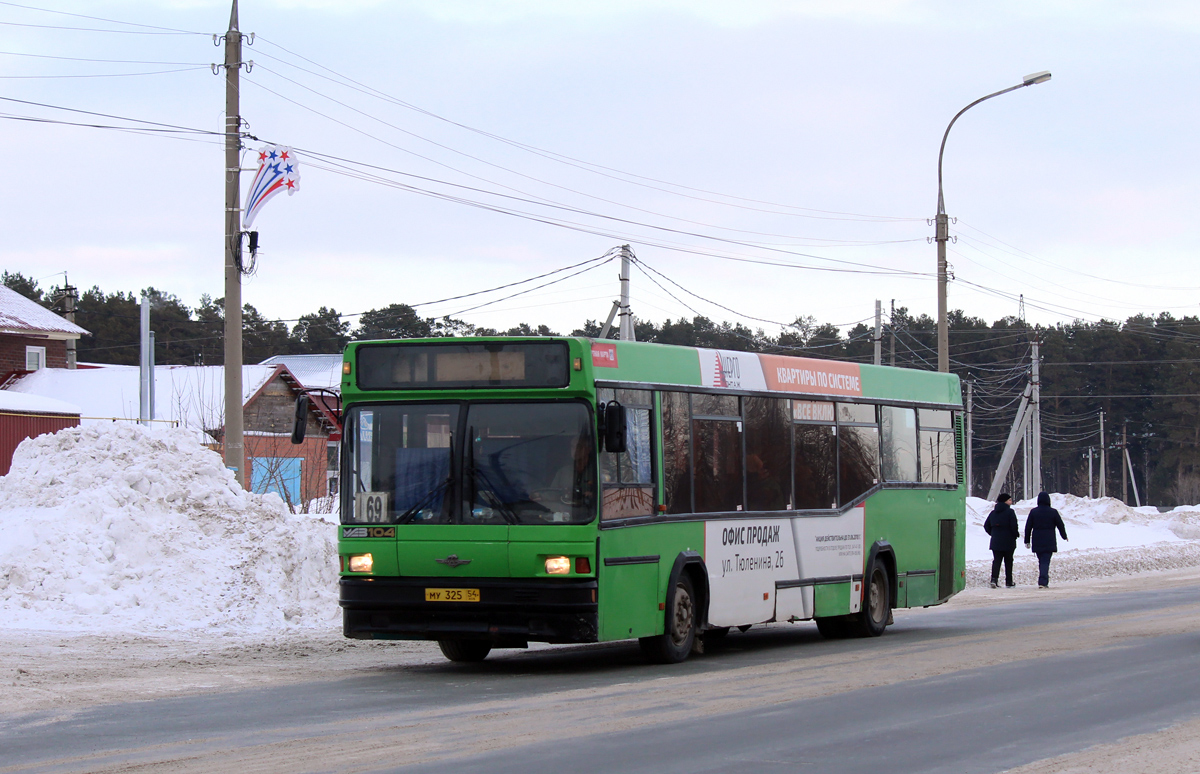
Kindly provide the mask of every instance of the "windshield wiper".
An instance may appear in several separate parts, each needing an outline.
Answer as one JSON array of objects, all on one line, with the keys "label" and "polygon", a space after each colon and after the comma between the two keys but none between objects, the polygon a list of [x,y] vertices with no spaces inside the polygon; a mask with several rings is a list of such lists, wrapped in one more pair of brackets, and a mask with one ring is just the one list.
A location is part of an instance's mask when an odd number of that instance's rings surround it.
[{"label": "windshield wiper", "polygon": [[445,491],[450,486],[453,481],[453,476],[449,475],[442,481],[434,485],[432,489],[419,499],[416,503],[397,518],[397,523],[405,523],[433,501],[437,496]]},{"label": "windshield wiper", "polygon": [[[506,522],[512,524],[519,524],[520,520],[515,511],[496,494],[494,485],[483,472],[476,467],[474,451],[474,426],[469,428],[467,464],[470,483],[470,496],[468,502],[468,510],[473,513],[475,501],[480,495],[484,496],[489,506],[499,511]],[[484,489],[480,490],[478,484],[481,479],[484,485]]]}]

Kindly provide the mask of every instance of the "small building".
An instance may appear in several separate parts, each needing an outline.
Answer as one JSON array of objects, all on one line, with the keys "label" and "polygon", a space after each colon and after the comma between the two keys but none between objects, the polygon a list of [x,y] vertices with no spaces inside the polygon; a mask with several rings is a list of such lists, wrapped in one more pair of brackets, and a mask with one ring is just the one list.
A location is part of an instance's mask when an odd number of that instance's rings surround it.
[{"label": "small building", "polygon": [[89,332],[6,286],[0,285],[0,386],[17,375],[46,368],[67,368],[67,341],[73,342]]},{"label": "small building", "polygon": [[64,401],[0,390],[0,476],[7,475],[11,467],[13,455],[18,445],[25,439],[80,425],[80,412],[78,407]]},{"label": "small building", "polygon": [[[243,365],[244,440],[247,460],[247,482],[252,492],[276,492],[295,510],[300,510],[310,501],[330,495],[328,437],[339,430],[334,415],[315,403],[311,408],[305,443],[296,446],[290,442],[296,398],[304,389],[285,365]],[[140,394],[139,367],[90,364],[78,370],[45,369],[14,378],[4,392],[61,400],[83,407],[81,423],[138,421]],[[202,443],[222,453],[224,434],[224,369],[220,366],[156,366],[154,423],[170,423],[194,430]]]},{"label": "small building", "polygon": [[[265,360],[259,365],[284,365],[300,382],[309,394],[312,401],[326,416],[335,417],[340,413],[340,392],[343,363],[342,353],[322,354],[277,355]],[[328,491],[332,495],[337,493],[341,435],[339,430],[331,431],[328,437],[327,460]]]}]

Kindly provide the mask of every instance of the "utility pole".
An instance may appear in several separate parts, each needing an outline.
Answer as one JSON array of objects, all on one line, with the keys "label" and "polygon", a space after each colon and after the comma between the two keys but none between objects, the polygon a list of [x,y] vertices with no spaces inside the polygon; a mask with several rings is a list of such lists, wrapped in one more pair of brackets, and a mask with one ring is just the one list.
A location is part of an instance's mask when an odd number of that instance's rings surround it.
[{"label": "utility pole", "polygon": [[1130,480],[1133,489],[1136,507],[1141,507],[1142,504],[1137,485],[1130,454],[1126,445],[1123,449],[1124,458],[1127,466]]},{"label": "utility pole", "polygon": [[1099,462],[1100,466],[1098,484],[1098,496],[1102,498],[1106,497],[1106,456],[1105,445],[1104,422],[1104,411],[1101,410],[1099,416]]},{"label": "utility pole", "polygon": [[1031,486],[1034,493],[1040,493],[1042,489],[1041,425],[1040,420],[1040,369],[1039,341],[1035,335],[1032,345],[1032,399],[1033,416],[1031,424],[1031,458],[1032,462],[1031,475]]},{"label": "utility pole", "polygon": [[874,365],[878,366],[882,364],[882,323],[881,300],[876,299],[875,304],[874,352],[874,357],[873,361]]},{"label": "utility pole", "polygon": [[620,306],[619,337],[622,341],[635,341],[634,322],[630,306],[629,288],[631,263],[634,256],[629,244],[621,247]]},{"label": "utility pole", "polygon": [[1151,503],[1149,488],[1150,481],[1148,467],[1148,433],[1143,433],[1143,469],[1144,485],[1143,487],[1147,505]]},{"label": "utility pole", "polygon": [[[64,271],[64,285],[61,290],[64,306],[64,318],[75,324],[76,305],[78,298],[78,293],[76,288],[70,285],[68,276]],[[66,342],[66,351],[67,369],[77,369],[77,339],[69,338]]]},{"label": "utility pole", "polygon": [[967,381],[966,434],[966,451],[965,468],[967,497],[972,496],[973,486],[973,416],[973,382]]},{"label": "utility pole", "polygon": [[[1127,505],[1128,497],[1128,479],[1126,466],[1121,464],[1122,482],[1122,501]],[[1123,420],[1121,445],[1122,455],[1128,461],[1127,442],[1127,420]]]},{"label": "utility pole", "polygon": [[145,426],[150,426],[151,414],[150,382],[153,378],[151,372],[152,354],[150,332],[150,300],[148,295],[143,293],[140,306],[140,318],[139,397],[139,423]]},{"label": "utility pole", "polygon": [[945,211],[941,191],[941,159],[939,154],[939,190],[938,211],[936,218],[937,264],[937,300],[938,318],[937,322],[938,354],[938,372],[949,373],[947,310],[947,285],[948,271],[946,253],[946,244],[949,238],[948,231],[948,217]]},{"label": "utility pole", "polygon": [[1000,492],[1008,475],[1018,447],[1031,419],[1032,413],[1029,408],[1032,385],[1027,385],[1024,391],[1012,426],[1004,447],[1001,459],[987,496],[988,500],[994,501]]},{"label": "utility pole", "polygon": [[1094,497],[1093,480],[1093,447],[1088,447],[1088,465],[1089,485],[1088,496],[1090,500]]},{"label": "utility pole", "polygon": [[896,363],[895,353],[896,349],[895,320],[895,309],[894,298],[891,301],[891,312],[889,318],[890,344],[890,366],[894,367]]},{"label": "utility pole", "polygon": [[239,484],[245,485],[245,463],[243,429],[242,376],[243,354],[242,337],[241,261],[240,158],[240,126],[239,75],[242,64],[242,36],[238,28],[238,1],[233,0],[228,31],[225,36],[224,67],[226,79],[225,140],[225,235],[225,303],[224,307],[225,325],[224,360],[225,391],[224,410],[224,454],[226,467],[233,470]]}]

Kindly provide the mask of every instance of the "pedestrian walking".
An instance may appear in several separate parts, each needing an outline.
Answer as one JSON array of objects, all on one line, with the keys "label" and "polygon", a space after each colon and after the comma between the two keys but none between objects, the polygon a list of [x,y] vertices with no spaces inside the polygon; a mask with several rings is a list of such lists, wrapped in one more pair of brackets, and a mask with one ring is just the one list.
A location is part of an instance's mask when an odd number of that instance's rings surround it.
[{"label": "pedestrian walking", "polygon": [[1037,506],[1031,510],[1027,518],[1024,531],[1024,540],[1026,548],[1030,548],[1037,556],[1039,561],[1039,571],[1038,586],[1039,590],[1049,588],[1049,567],[1052,556],[1057,550],[1056,529],[1065,542],[1069,540],[1061,516],[1057,510],[1051,507],[1050,496],[1043,491],[1037,498]]},{"label": "pedestrian walking", "polygon": [[993,559],[990,584],[991,588],[998,588],[999,574],[1002,562],[1005,569],[1006,587],[1011,588],[1015,586],[1012,569],[1013,558],[1020,532],[1017,517],[1011,506],[1011,495],[1001,492],[993,509],[983,524],[984,531],[991,536],[990,547],[993,554]]}]

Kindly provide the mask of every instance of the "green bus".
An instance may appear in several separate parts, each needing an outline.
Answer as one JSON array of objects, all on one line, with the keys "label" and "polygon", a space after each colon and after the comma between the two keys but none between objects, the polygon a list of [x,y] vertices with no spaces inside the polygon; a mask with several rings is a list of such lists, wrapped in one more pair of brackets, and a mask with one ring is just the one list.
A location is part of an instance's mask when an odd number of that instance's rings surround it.
[{"label": "green bus", "polygon": [[343,361],[339,552],[344,636],[351,638],[436,640],[451,661],[477,661],[496,648],[522,648],[530,642],[581,643],[636,639],[652,662],[679,662],[737,626],[813,620],[825,637],[879,636],[892,621],[892,609],[942,604],[965,586],[963,438],[960,383],[955,375],[808,358],[588,338],[506,337],[354,342],[347,347]]}]

